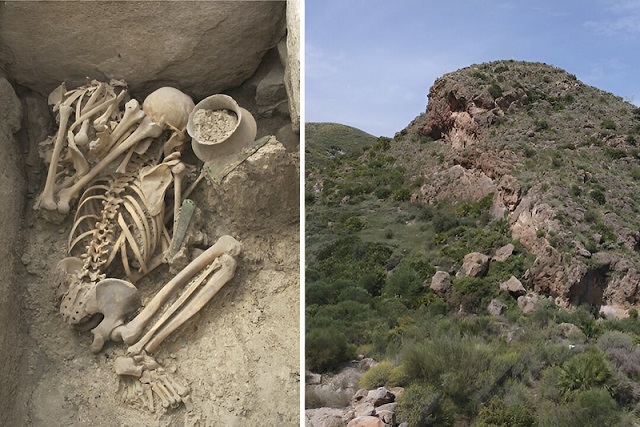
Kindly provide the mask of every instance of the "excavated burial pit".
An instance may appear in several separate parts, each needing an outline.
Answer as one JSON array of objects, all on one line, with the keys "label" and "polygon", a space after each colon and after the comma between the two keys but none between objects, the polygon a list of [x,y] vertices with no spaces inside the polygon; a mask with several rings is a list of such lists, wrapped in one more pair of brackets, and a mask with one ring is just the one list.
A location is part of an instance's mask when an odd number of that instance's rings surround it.
[{"label": "excavated burial pit", "polygon": [[[221,186],[201,185],[193,198],[204,211],[207,233],[212,239],[226,233],[234,235],[245,244],[236,277],[200,313],[164,344],[157,355],[167,368],[191,385],[192,410],[178,409],[153,413],[122,403],[118,379],[112,368],[113,358],[124,351],[124,346],[112,343],[96,356],[89,351],[92,335],[66,326],[58,312],[60,280],[54,272],[57,262],[66,256],[66,240],[70,227],[70,218],[58,225],[41,220],[32,209],[34,198],[42,189],[46,172],[37,154],[37,143],[54,131],[44,95],[63,79],[43,55],[57,55],[56,64],[68,64],[68,72],[76,77],[86,75],[105,81],[100,67],[125,70],[132,51],[116,53],[101,44],[102,53],[84,45],[88,54],[66,53],[70,41],[44,33],[39,23],[53,21],[64,29],[65,19],[82,28],[83,16],[100,16],[100,10],[112,17],[116,12],[107,4],[36,4],[35,9],[19,2],[0,6],[0,74],[13,84],[13,89],[0,78],[0,140],[6,152],[0,158],[0,192],[4,197],[0,214],[3,238],[0,247],[0,377],[0,425],[69,426],[136,426],[299,425],[299,330],[298,189],[299,161],[294,142],[285,148],[275,140],[231,174]],[[156,66],[154,57],[145,58],[152,76],[109,74],[129,82],[132,95],[140,100],[154,88],[171,84],[194,96],[194,102],[211,93],[226,92],[254,114],[258,122],[258,136],[286,131],[288,123],[285,86],[273,83],[282,72],[276,48],[271,48],[249,72],[236,70],[244,82],[239,86],[213,87],[197,81],[182,85],[175,60],[164,68]],[[186,27],[205,14],[200,10],[189,15],[186,6],[174,10],[148,11],[154,8],[177,8],[169,3],[118,5],[123,22],[148,22],[140,32],[173,31],[150,18],[161,14]],[[263,25],[283,25],[283,5],[252,2],[254,10],[242,12]],[[151,296],[170,276],[163,267],[138,284],[144,295]],[[214,37],[206,31],[191,42],[200,53],[211,50],[205,37]],[[216,63],[209,56],[184,56],[181,61],[195,61],[190,68]],[[24,74],[22,56],[26,52],[33,56],[33,72]],[[20,28],[37,32],[20,45]],[[279,27],[272,31],[271,47],[276,45],[283,31]],[[99,34],[104,24],[85,20]],[[46,49],[56,43],[67,48],[54,52]],[[153,34],[135,41],[143,44],[154,38]],[[104,54],[104,64],[88,60]],[[76,32],[69,37],[82,41],[83,37]],[[233,46],[236,55],[243,55],[241,47]],[[215,2],[200,7],[216,8]],[[37,37],[52,38],[48,44]],[[80,60],[87,68],[77,70]],[[259,37],[249,31],[245,37]],[[290,132],[283,135],[296,141]]]}]

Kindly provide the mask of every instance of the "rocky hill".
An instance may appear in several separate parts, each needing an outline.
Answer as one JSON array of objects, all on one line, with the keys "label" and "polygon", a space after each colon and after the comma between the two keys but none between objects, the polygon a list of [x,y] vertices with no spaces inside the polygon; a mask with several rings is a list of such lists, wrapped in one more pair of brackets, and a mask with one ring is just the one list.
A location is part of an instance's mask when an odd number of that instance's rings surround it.
[{"label": "rocky hill", "polygon": [[[613,95],[583,84],[574,75],[544,64],[506,61],[470,66],[437,79],[430,91],[427,111],[389,141],[388,153],[395,158],[395,165],[403,168],[406,182],[423,182],[419,187],[411,188],[410,200],[417,205],[431,205],[444,200],[454,202],[479,201],[492,193],[491,218],[506,218],[513,238],[537,258],[525,276],[527,285],[535,291],[556,297],[563,306],[587,303],[599,306],[608,305],[628,309],[640,303],[636,288],[640,282],[640,274],[637,269],[640,248],[639,187],[640,174],[638,141],[640,130],[640,109]],[[311,136],[319,130],[312,127],[307,131]],[[312,139],[308,149],[314,150]]]},{"label": "rocky hill", "polygon": [[[338,369],[342,362],[358,354],[388,360],[389,371],[366,386],[417,386],[405,399],[425,399],[425,384],[440,384],[429,392],[444,406],[430,415],[468,424],[483,417],[482,409],[492,398],[513,409],[506,400],[505,377],[540,396],[544,372],[571,372],[571,355],[546,360],[533,370],[523,354],[536,353],[535,346],[578,345],[605,358],[608,379],[620,377],[619,363],[598,340],[615,331],[638,339],[637,309],[640,304],[640,221],[638,214],[640,199],[640,109],[616,96],[580,82],[576,76],[546,64],[511,61],[500,61],[471,66],[442,76],[431,87],[427,109],[392,139],[380,138],[358,150],[343,152],[330,163],[314,164],[316,157],[307,157],[306,204],[307,263],[306,288],[307,366],[320,372]],[[520,358],[492,384],[485,369],[482,383],[465,390],[466,399],[441,385],[454,378],[472,385],[477,377],[459,378],[460,370],[420,366],[420,357],[438,357],[438,346],[449,349],[448,358],[481,360],[484,355],[463,352],[465,345],[489,346],[481,350]],[[571,412],[584,402],[574,396],[549,402],[548,397],[521,398],[534,420],[567,425],[560,412]],[[331,128],[321,123],[307,127],[307,153],[317,150],[316,134],[331,135]],[[620,408],[639,399],[611,393]],[[407,419],[412,420],[411,405],[399,403]],[[545,327],[547,335],[521,341],[523,334],[541,334]],[[622,385],[602,382],[596,384],[612,390]],[[519,362],[527,373],[514,374]]]}]

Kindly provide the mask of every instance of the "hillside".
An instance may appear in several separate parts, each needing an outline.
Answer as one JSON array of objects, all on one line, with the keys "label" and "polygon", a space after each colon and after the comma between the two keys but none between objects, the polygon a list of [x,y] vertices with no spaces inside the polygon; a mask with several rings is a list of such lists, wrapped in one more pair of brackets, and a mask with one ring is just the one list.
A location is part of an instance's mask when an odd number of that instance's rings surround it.
[{"label": "hillside", "polygon": [[[399,410],[412,425],[468,425],[482,421],[487,425],[573,425],[564,417],[585,409],[590,398],[610,407],[600,410],[619,421],[635,419],[631,412],[640,401],[640,356],[637,310],[640,305],[640,224],[639,109],[615,96],[579,82],[574,75],[545,64],[510,61],[500,61],[467,67],[439,78],[430,89],[427,109],[393,138],[377,138],[366,150],[345,152],[328,168],[311,156],[307,158],[306,200],[307,269],[306,298],[307,366],[317,371],[331,371],[356,354],[389,360],[388,369],[367,385],[400,385],[409,389]],[[316,145],[315,133],[330,141],[332,129],[315,123],[306,142],[308,152],[327,149]],[[525,414],[523,424],[488,422],[498,411],[505,417]],[[432,413],[419,415],[415,401],[433,399]],[[586,366],[599,366],[597,378],[585,378]],[[433,424],[410,421],[426,416],[441,420]],[[579,425],[596,425],[574,416]],[[321,404],[310,399],[308,407]]]},{"label": "hillside", "polygon": [[307,170],[307,174],[323,170],[334,165],[340,164],[340,158],[343,156],[350,156],[360,154],[375,142],[376,137],[360,130],[346,125],[331,123],[312,123],[305,124],[306,141],[305,153],[308,166]]}]

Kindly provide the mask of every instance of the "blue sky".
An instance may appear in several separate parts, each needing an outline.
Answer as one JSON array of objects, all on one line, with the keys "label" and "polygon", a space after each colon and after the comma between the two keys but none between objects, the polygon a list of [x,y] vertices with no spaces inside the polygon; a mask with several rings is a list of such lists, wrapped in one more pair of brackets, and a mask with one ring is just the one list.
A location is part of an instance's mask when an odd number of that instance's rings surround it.
[{"label": "blue sky", "polygon": [[640,0],[540,0],[520,1],[460,0],[439,1],[423,0],[311,0],[305,2],[305,121],[310,122],[336,122],[351,125],[378,136],[392,136],[426,109],[427,93],[436,78],[445,73],[474,64],[503,59],[543,62],[565,69],[585,83],[613,93],[635,104],[640,104]]}]

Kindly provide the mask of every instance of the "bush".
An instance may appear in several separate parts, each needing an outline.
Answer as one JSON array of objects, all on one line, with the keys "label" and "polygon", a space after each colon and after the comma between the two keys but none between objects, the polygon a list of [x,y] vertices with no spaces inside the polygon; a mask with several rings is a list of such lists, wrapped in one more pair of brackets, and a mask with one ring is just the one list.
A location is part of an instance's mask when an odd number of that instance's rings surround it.
[{"label": "bush", "polygon": [[390,361],[385,360],[373,366],[363,374],[359,381],[360,388],[373,389],[387,385],[392,371],[394,367]]},{"label": "bush", "polygon": [[388,187],[385,186],[381,187],[377,187],[375,191],[374,192],[375,196],[380,199],[385,199],[391,195],[391,189]]},{"label": "bush", "polygon": [[503,94],[503,90],[497,82],[493,82],[488,89],[489,92],[491,96],[495,99],[500,98]]},{"label": "bush", "polygon": [[451,420],[451,416],[442,404],[442,399],[440,394],[432,386],[415,384],[407,387],[399,399],[396,413],[399,420],[406,421],[410,427],[415,427],[449,425]]},{"label": "bush", "polygon": [[366,218],[357,216],[352,216],[346,220],[344,224],[346,229],[351,230],[349,231],[356,232],[362,230],[366,225]]},{"label": "bush", "polygon": [[616,129],[616,125],[614,121],[611,119],[606,119],[602,121],[601,126],[605,129],[611,130],[615,130]]},{"label": "bush", "polygon": [[335,370],[343,363],[349,360],[353,356],[349,350],[346,336],[340,331],[333,327],[313,329],[306,334],[305,353],[306,366],[311,370],[315,372],[325,372]]},{"label": "bush", "polygon": [[422,289],[422,282],[415,271],[410,267],[406,265],[401,265],[395,269],[393,273],[387,278],[383,293],[387,296],[392,297],[399,297],[403,299],[411,299],[417,296]]},{"label": "bush", "polygon": [[606,386],[609,382],[612,376],[612,372],[610,367],[602,352],[596,349],[590,349],[584,353],[576,355],[563,364],[559,379],[559,385],[562,394],[566,399],[570,399],[575,391],[586,391],[593,388]]},{"label": "bush", "polygon": [[407,375],[416,381],[437,386],[439,391],[453,402],[463,412],[474,413],[475,404],[479,401],[476,393],[480,390],[493,386],[489,384],[491,378],[490,370],[492,359],[496,357],[496,349],[484,343],[480,339],[473,337],[463,337],[453,334],[443,334],[423,343],[406,345],[402,353],[402,363],[405,367]]},{"label": "bush", "polygon": [[520,427],[533,427],[536,423],[536,417],[526,406],[520,403],[509,405],[502,399],[497,398],[493,398],[488,404],[481,408],[475,426],[478,427],[495,427],[499,426]]},{"label": "bush", "polygon": [[407,187],[402,187],[395,191],[394,195],[394,199],[397,201],[408,201],[411,197],[411,189]]},{"label": "bush", "polygon": [[546,404],[542,405],[538,412],[539,421],[538,425],[542,427],[555,427],[559,426],[568,427],[609,427],[620,426],[621,414],[615,401],[606,390],[599,388],[591,390],[577,393],[574,401],[558,405],[554,405]]},{"label": "bush", "polygon": [[604,194],[601,190],[597,189],[596,189],[589,191],[589,196],[599,204],[603,206],[606,202],[606,198]]}]

